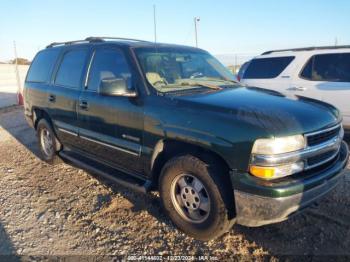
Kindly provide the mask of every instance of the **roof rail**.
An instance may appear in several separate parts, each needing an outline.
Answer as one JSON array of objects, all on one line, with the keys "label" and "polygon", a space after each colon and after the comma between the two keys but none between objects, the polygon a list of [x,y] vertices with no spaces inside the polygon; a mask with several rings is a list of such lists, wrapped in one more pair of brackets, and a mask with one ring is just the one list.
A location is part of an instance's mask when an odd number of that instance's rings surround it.
[{"label": "roof rail", "polygon": [[63,42],[54,42],[48,45],[46,48],[50,48],[56,46],[65,45],[69,45],[83,43],[99,42],[103,42],[106,40],[117,40],[126,41],[145,42],[150,42],[148,41],[130,38],[114,37],[87,37],[87,38],[83,40],[79,40]]},{"label": "roof rail", "polygon": [[311,51],[316,50],[333,49],[350,48],[350,45],[343,45],[341,46],[328,46],[314,47],[296,48],[288,49],[274,50],[268,51],[261,54],[262,55],[266,55],[277,52],[294,51]]},{"label": "roof rail", "polygon": [[54,42],[50,44],[47,46],[46,47],[46,48],[50,48],[56,46],[65,45],[69,45],[83,43],[89,42],[91,41],[81,40],[75,40],[75,41],[59,42]]},{"label": "roof rail", "polygon": [[92,42],[99,41],[97,42],[108,40],[117,40],[126,41],[143,42],[148,42],[150,41],[135,39],[131,38],[115,37],[89,37],[84,40],[86,41]]}]

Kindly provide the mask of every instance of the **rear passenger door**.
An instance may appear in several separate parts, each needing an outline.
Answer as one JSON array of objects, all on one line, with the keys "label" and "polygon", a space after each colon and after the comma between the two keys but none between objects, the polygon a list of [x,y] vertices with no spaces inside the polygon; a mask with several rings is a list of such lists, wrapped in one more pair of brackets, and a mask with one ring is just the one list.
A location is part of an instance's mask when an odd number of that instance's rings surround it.
[{"label": "rear passenger door", "polygon": [[48,99],[48,93],[51,89],[51,85],[52,75],[59,56],[61,50],[56,48],[47,48],[47,49],[40,51],[35,57],[31,65],[26,78],[24,90],[25,104],[25,115],[31,116],[33,112],[31,111],[33,107],[38,107],[45,110],[51,115]]},{"label": "rear passenger door", "polygon": [[123,51],[115,47],[107,47],[103,46],[95,49],[92,58],[87,79],[86,86],[80,96],[78,112],[79,126],[80,146],[82,150],[101,161],[106,162],[112,165],[125,170],[130,170],[135,174],[142,175],[143,167],[142,163],[140,159],[143,130],[143,109],[142,104],[138,102],[138,98],[125,97],[119,96],[107,96],[99,94],[99,87],[102,79],[121,78],[125,79],[130,89],[134,89],[135,85],[132,70]]},{"label": "rear passenger door", "polygon": [[78,140],[78,129],[77,108],[77,104],[81,90],[84,74],[86,67],[89,50],[88,48],[80,47],[75,47],[70,49],[66,49],[61,56],[61,57],[54,79],[53,84],[48,91],[48,98],[51,117],[58,133],[59,138],[63,144],[67,144],[74,147]]},{"label": "rear passenger door", "polygon": [[342,112],[344,119],[344,124],[350,128],[350,53],[324,53],[312,56],[304,66],[299,75],[295,77],[296,81],[294,85],[300,90],[295,92],[297,94],[322,100],[331,104],[338,108]]}]

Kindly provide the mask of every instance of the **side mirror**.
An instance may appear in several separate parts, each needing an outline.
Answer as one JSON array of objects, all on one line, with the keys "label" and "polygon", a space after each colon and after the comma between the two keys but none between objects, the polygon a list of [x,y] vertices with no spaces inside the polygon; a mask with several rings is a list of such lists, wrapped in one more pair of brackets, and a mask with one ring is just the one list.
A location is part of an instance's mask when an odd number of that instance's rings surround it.
[{"label": "side mirror", "polygon": [[137,93],[134,91],[128,89],[127,83],[125,79],[121,78],[109,78],[105,79],[102,79],[100,83],[99,89],[99,93],[102,95],[111,96],[119,96],[132,97],[136,97]]}]

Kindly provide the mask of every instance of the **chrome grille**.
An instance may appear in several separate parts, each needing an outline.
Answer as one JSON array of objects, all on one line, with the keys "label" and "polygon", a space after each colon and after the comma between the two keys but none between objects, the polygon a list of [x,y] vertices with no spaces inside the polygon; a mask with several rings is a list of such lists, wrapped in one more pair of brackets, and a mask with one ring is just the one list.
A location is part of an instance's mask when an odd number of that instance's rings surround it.
[{"label": "chrome grille", "polygon": [[307,142],[308,146],[313,146],[327,141],[339,135],[341,127],[340,125],[325,130],[324,131],[318,132],[311,134],[307,135]]},{"label": "chrome grille", "polygon": [[[318,153],[315,154],[307,158],[305,162],[305,170],[310,169],[327,163],[334,159],[338,156],[341,144],[342,138],[343,140],[344,132],[342,127],[340,124],[329,128],[315,132],[307,134],[305,136],[307,142],[308,148],[319,148]],[[329,143],[334,145],[332,147],[328,147]]]},{"label": "chrome grille", "polygon": [[326,162],[329,160],[333,159],[337,154],[338,152],[338,150],[334,150],[318,155],[314,156],[307,159],[307,164],[310,168],[310,166],[318,165],[323,162],[325,161]]}]

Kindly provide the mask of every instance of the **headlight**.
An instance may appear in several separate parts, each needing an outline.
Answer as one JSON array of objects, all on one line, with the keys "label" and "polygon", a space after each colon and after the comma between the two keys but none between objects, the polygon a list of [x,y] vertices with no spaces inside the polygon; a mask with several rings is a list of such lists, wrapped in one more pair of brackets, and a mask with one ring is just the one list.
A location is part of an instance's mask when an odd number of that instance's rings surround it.
[{"label": "headlight", "polygon": [[[264,139],[260,139],[256,140],[253,146],[252,153],[253,155],[257,155],[272,156],[278,158],[278,155],[291,152],[300,150],[306,147],[306,143],[303,135],[297,135],[293,136],[283,137],[278,138]],[[256,165],[254,162],[254,157],[252,157],[252,161],[249,169],[250,173],[255,176],[266,179],[275,179],[287,176],[303,171],[304,167],[304,162],[302,161],[290,163],[286,163],[282,165],[271,165],[271,163],[262,164]]]},{"label": "headlight", "polygon": [[305,140],[303,135],[297,135],[293,136],[283,137],[278,138],[264,139],[259,139],[255,141],[252,151],[253,154],[274,155],[277,154],[286,153],[299,150],[304,148],[306,144]]}]

